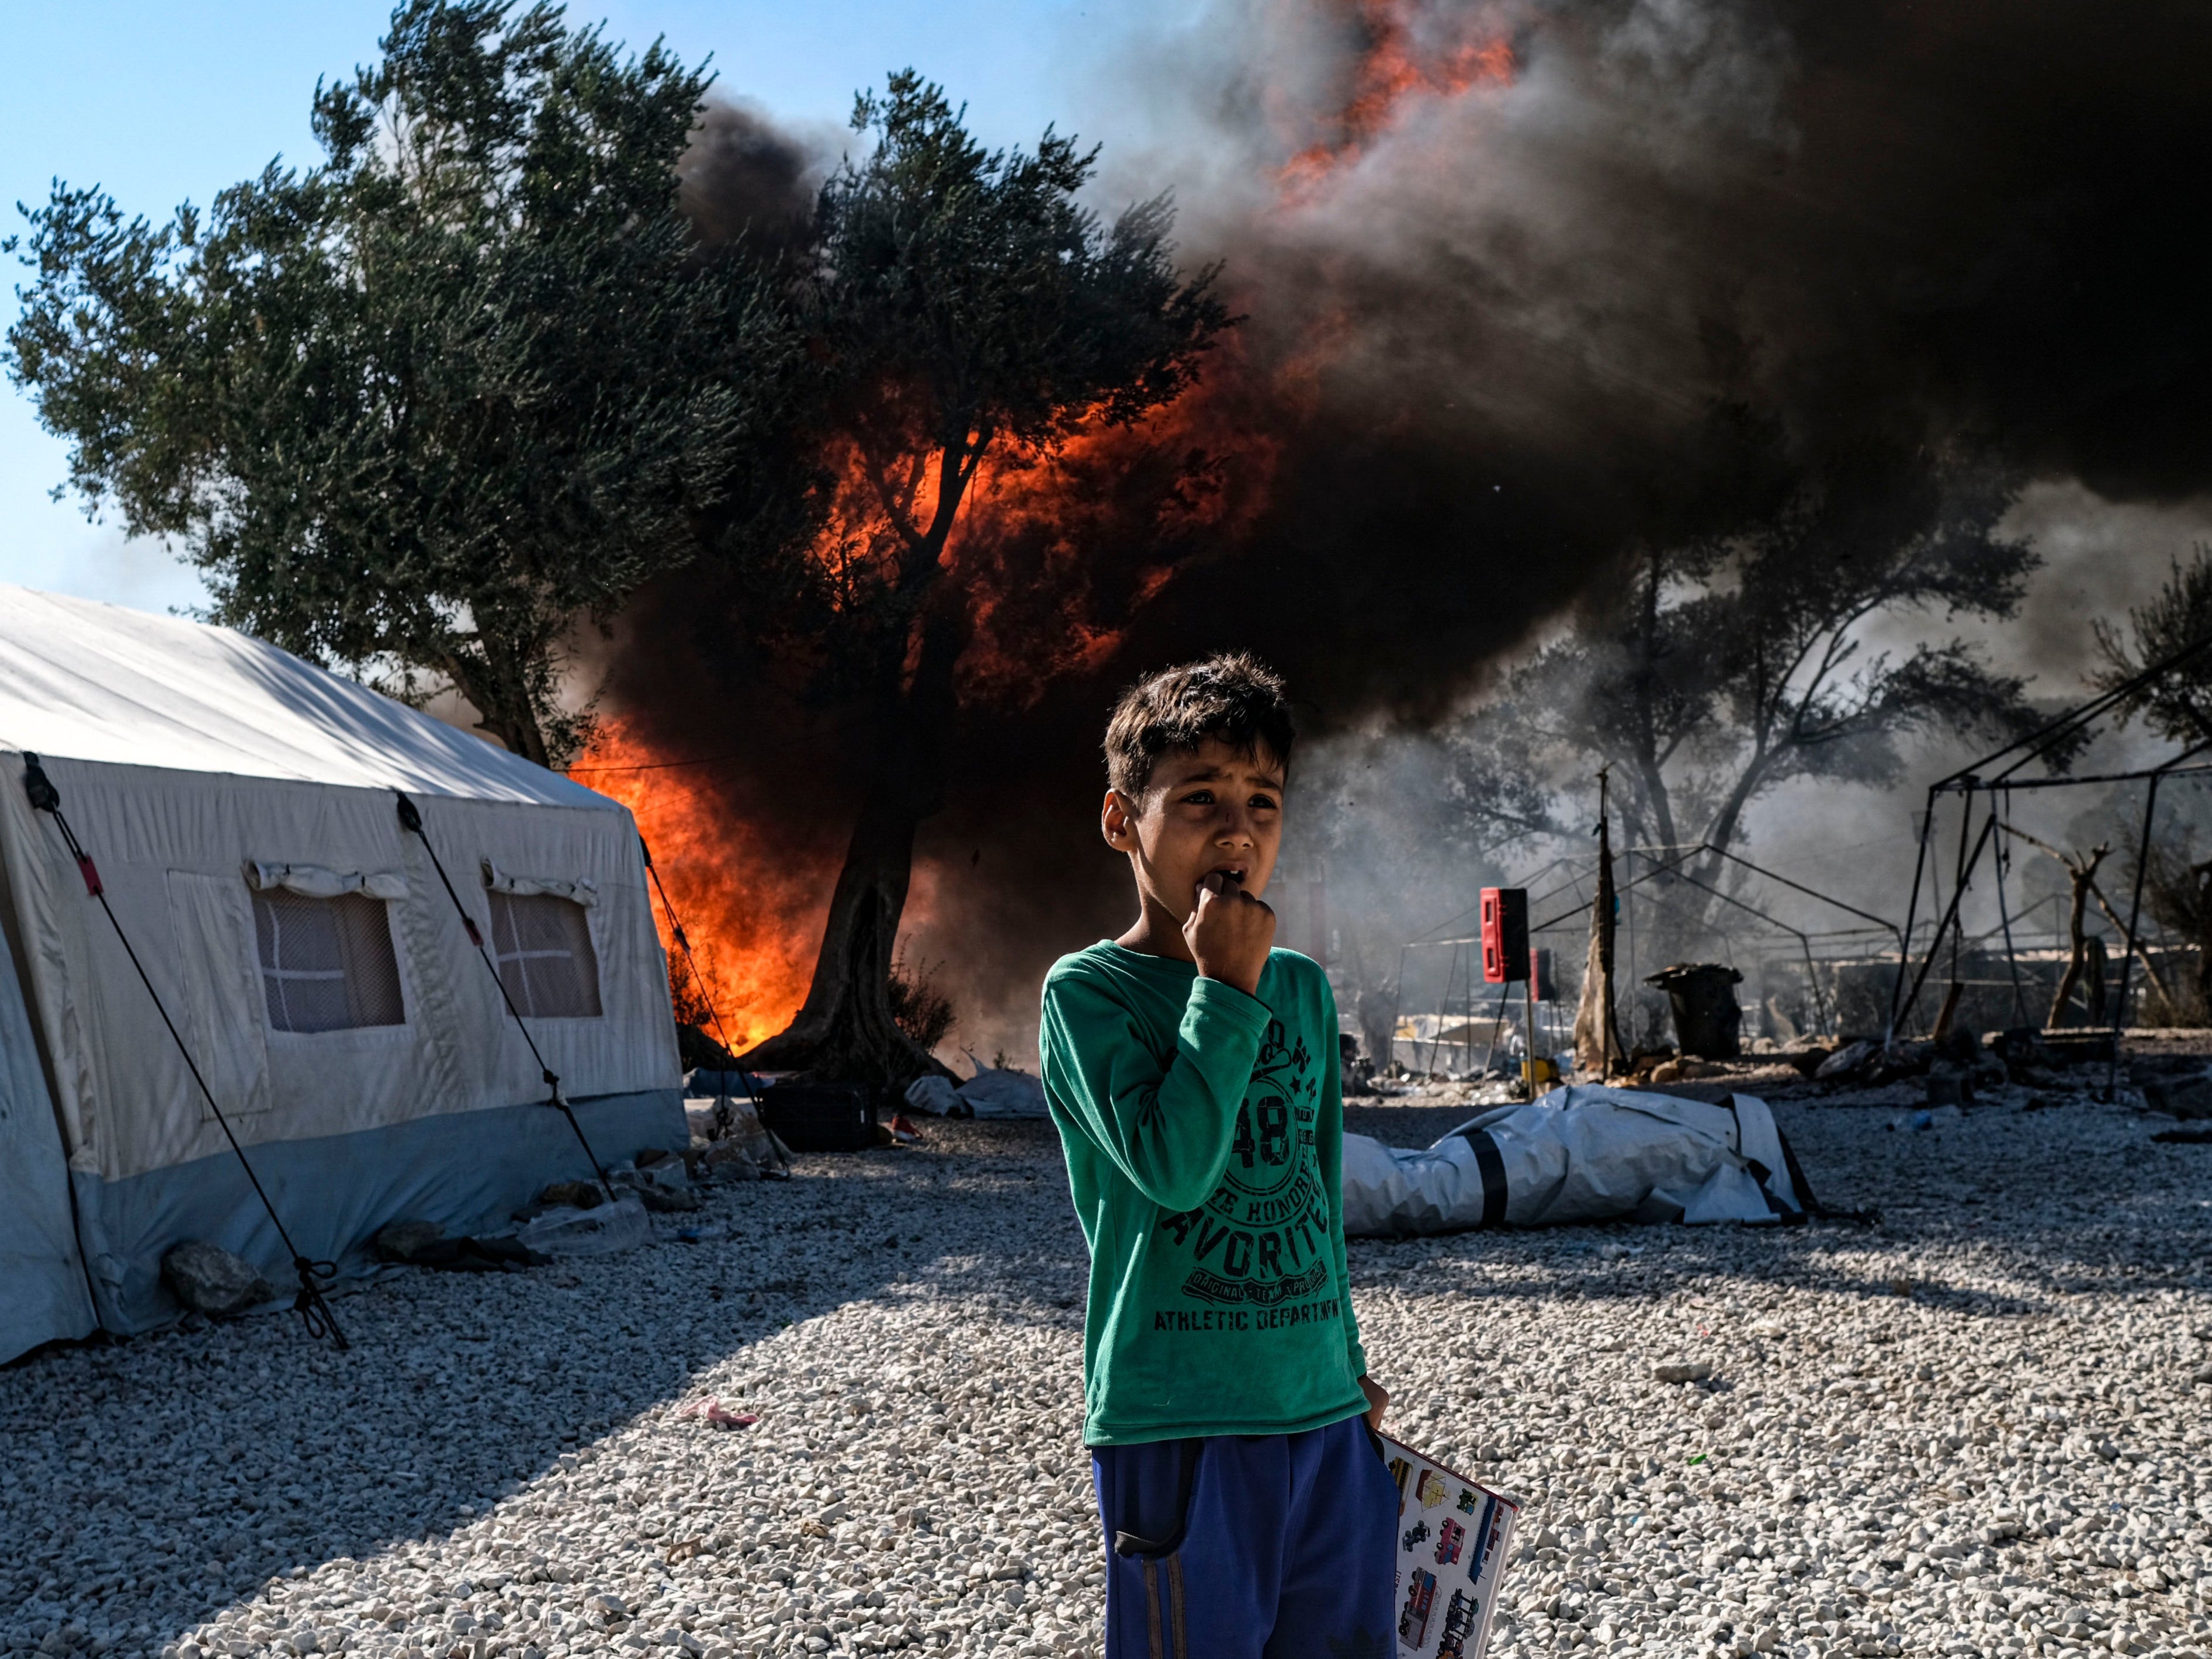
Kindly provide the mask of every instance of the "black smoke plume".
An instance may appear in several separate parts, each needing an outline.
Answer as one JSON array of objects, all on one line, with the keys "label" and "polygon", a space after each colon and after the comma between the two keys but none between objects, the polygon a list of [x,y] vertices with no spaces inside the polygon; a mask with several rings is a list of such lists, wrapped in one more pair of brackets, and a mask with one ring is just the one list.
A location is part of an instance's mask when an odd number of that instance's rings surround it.
[{"label": "black smoke plume", "polygon": [[[962,738],[949,807],[925,832],[920,950],[970,1010],[1006,1007],[1014,1030],[1049,957],[1120,924],[1123,880],[1095,838],[1098,732],[1115,689],[1146,667],[1216,647],[1250,647],[1290,675],[1321,729],[1379,712],[1418,723],[1452,706],[1492,659],[1649,541],[1725,534],[1806,490],[1970,451],[2031,480],[2073,481],[2109,501],[2176,501],[2212,483],[2212,313],[2202,294],[2212,217],[2212,9],[2164,4],[1788,3],[1389,4],[1389,0],[1236,0],[1123,66],[1101,207],[1176,187],[1186,256],[1220,261],[1247,325],[1218,364],[1194,442],[1212,477],[1241,477],[1263,506],[1165,547],[1154,514],[1089,529],[1082,560],[1101,592],[1142,592],[1115,651],[1018,706],[979,702]],[[610,690],[672,753],[757,749],[728,779],[732,807],[771,814],[809,858],[835,860],[849,780],[834,714],[799,714],[760,660],[696,647],[679,584],[634,617]],[[774,234],[805,193],[811,150],[732,110],[709,122],[684,197],[706,239]],[[1165,565],[1174,574],[1157,588],[1127,575]]]},{"label": "black smoke plume", "polygon": [[703,246],[715,251],[739,247],[765,263],[782,260],[804,243],[816,192],[830,158],[819,135],[784,127],[755,107],[718,99],[707,105],[680,169],[680,204]]}]

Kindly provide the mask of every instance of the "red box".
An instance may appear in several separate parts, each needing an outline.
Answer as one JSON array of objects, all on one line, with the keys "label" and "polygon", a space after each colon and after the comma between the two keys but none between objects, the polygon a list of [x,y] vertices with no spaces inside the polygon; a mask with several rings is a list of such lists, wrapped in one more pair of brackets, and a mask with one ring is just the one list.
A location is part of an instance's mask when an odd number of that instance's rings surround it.
[{"label": "red box", "polygon": [[1485,888],[1481,893],[1480,912],[1484,980],[1489,984],[1524,982],[1529,976],[1530,959],[1526,890],[1507,888]]}]

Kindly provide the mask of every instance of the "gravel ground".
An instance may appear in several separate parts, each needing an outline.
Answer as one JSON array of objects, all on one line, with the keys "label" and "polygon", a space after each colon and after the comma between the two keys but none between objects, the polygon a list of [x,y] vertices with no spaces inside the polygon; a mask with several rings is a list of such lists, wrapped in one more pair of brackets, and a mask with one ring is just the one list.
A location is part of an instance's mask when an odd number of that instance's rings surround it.
[{"label": "gravel ground", "polygon": [[[1083,1254],[1045,1125],[934,1123],[924,1149],[801,1162],[796,1181],[717,1189],[700,1215],[658,1218],[651,1249],[506,1277],[399,1273],[337,1303],[356,1348],[336,1356],[276,1317],[36,1355],[0,1373],[0,1650],[161,1654],[673,1655],[1095,1654],[1102,1561],[1078,1431]],[[1493,1653],[1814,1654],[2204,1653],[2211,1650],[2212,1146],[2152,1144],[2155,1120],[2084,1101],[2039,1111],[1999,1104],[1927,1133],[1889,1131],[1895,1104],[1777,1105],[1823,1199],[1882,1206],[1884,1224],[1777,1231],[1590,1228],[1352,1246],[1355,1303],[1403,1436],[1529,1502]],[[1355,1111],[1353,1127],[1419,1145],[1465,1113],[1417,1102]],[[758,1425],[723,1430],[683,1411],[711,1395]],[[1656,1364],[1709,1364],[1706,1382],[1659,1383]],[[728,1230],[696,1244],[675,1241],[678,1224]]]}]

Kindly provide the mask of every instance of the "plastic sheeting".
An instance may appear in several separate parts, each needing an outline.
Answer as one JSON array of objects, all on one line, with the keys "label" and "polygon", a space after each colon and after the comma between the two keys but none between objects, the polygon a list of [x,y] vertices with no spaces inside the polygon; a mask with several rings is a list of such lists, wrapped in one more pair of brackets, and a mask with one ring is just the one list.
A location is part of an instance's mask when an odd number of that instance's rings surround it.
[{"label": "plastic sheeting", "polygon": [[965,1083],[957,1085],[938,1073],[925,1073],[908,1086],[902,1097],[908,1105],[918,1110],[948,1116],[970,1116],[979,1119],[1044,1119],[1049,1116],[1042,1081],[1036,1075],[1014,1068],[982,1067]]},{"label": "plastic sheeting", "polygon": [[1794,1180],[1784,1142],[1765,1102],[1740,1094],[1716,1104],[1643,1091],[1571,1085],[1530,1102],[1504,1106],[1472,1119],[1423,1151],[1394,1149],[1364,1135],[1345,1134],[1342,1177],[1346,1230],[1352,1236],[1405,1236],[1499,1226],[1523,1227],[1626,1219],[1696,1224],[1800,1220],[1811,1206]]},{"label": "plastic sheeting", "polygon": [[1040,1077],[1017,1068],[984,1067],[957,1088],[959,1096],[977,1119],[1043,1119],[1048,1116],[1044,1090]]}]

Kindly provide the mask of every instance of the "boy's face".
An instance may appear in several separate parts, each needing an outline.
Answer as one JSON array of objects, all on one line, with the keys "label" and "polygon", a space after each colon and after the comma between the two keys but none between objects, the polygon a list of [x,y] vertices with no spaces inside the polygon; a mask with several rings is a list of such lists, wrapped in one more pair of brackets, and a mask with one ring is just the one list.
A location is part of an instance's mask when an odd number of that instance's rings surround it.
[{"label": "boy's face", "polygon": [[1219,872],[1255,897],[1265,892],[1280,847],[1285,768],[1262,746],[1247,757],[1218,740],[1208,739],[1198,750],[1166,753],[1158,759],[1140,799],[1109,790],[1102,813],[1102,829],[1109,845],[1129,856],[1142,900],[1182,924],[1195,909],[1199,885],[1207,876]]}]

